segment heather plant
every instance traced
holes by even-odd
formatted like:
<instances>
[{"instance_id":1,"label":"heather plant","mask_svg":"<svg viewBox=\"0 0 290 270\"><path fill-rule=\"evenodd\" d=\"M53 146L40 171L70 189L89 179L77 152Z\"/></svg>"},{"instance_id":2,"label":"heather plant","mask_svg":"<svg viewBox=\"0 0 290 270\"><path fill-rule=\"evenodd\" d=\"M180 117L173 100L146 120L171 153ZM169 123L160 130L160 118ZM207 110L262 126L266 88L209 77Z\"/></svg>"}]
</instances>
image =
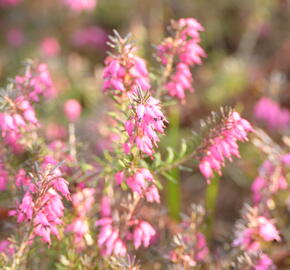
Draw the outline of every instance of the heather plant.
<instances>
[{"instance_id":1,"label":"heather plant","mask_svg":"<svg viewBox=\"0 0 290 270\"><path fill-rule=\"evenodd\" d=\"M170 139L170 129L173 121L172 112L176 106L185 106L188 95L194 95L192 70L203 63L207 52L202 48L200 33L205 30L198 21L192 18L171 21L167 37L156 46L154 54L155 66L150 66L148 61L139 56L137 46L130 35L123 37L116 31L108 37L110 50L104 61L102 76L103 82L101 91L106 100L105 117L95 116L99 128L103 126L106 135L97 154L78 138L78 124L83 112L83 102L75 98L68 98L61 105L61 112L66 120L66 126L62 127L67 136L53 135L49 136L45 130L47 123L39 117L44 99L56 102L58 91L46 63L27 61L23 73L10 80L7 86L1 90L0 107L1 150L0 155L0 191L5 193L8 209L8 234L0 243L0 269L38 269L43 258L46 269L235 269L266 270L275 269L276 262L287 264L289 237L289 170L290 164L289 139L286 135L276 141L244 118L244 111L238 106L222 106L201 122L190 136L178 136L177 148ZM215 194L222 181L223 171L229 164L243 168L247 155L240 150L242 144L263 153L265 159L255 171L251 188L252 195L244 204L240 217L235 226L221 243L215 243L213 236L217 199ZM164 204L169 182L176 184L179 180L175 171L198 175L205 180L206 189L205 198L197 205L187 206L184 213L172 214L171 204ZM279 134L283 134L289 125L288 112L269 99L263 97L255 107L255 118L265 121L270 129L279 129ZM76 1L62 1L75 12L93 9L97 1ZM43 52L50 57L58 55L59 47L55 40L48 39L43 42ZM195 92L202 91L195 83ZM277 259L279 250L283 256Z\"/></svg>"}]
</instances>

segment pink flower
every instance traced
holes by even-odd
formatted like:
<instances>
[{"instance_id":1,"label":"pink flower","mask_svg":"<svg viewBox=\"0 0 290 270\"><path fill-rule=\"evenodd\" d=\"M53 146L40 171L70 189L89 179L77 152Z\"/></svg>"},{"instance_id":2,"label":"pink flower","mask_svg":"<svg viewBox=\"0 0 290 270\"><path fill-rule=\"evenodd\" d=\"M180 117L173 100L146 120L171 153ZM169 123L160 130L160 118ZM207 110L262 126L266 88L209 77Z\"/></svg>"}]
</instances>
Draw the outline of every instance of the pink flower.
<instances>
[{"instance_id":1,"label":"pink flower","mask_svg":"<svg viewBox=\"0 0 290 270\"><path fill-rule=\"evenodd\" d=\"M75 239L74 237L74 242L77 246L82 241L85 235L89 233L89 228L87 220L80 217L78 217L74 219L72 223L67 226L66 231L74 233Z\"/></svg>"},{"instance_id":2,"label":"pink flower","mask_svg":"<svg viewBox=\"0 0 290 270\"><path fill-rule=\"evenodd\" d=\"M271 221L267 219L264 217L261 216L257 218L258 224L258 234L267 242L274 241L272 240L280 241L280 238L279 233L276 228Z\"/></svg>"},{"instance_id":3,"label":"pink flower","mask_svg":"<svg viewBox=\"0 0 290 270\"><path fill-rule=\"evenodd\" d=\"M33 223L32 239L36 236L40 236L43 241L50 244L51 242L51 234L52 234L59 238L58 226L63 223L61 219L64 214L64 206L62 200L62 196L63 196L70 200L70 194L67 186L68 182L62 178L60 168L52 168L58 163L53 158L46 156L40 167L42 171L41 175L45 176L34 183L28 178L24 170L20 170L17 176L16 183L22 186L26 191L21 203L16 210L10 211L10 215L17 216L17 222L27 222L32 221Z\"/></svg>"},{"instance_id":4,"label":"pink flower","mask_svg":"<svg viewBox=\"0 0 290 270\"><path fill-rule=\"evenodd\" d=\"M73 206L75 209L77 213L77 215L82 216L86 216L86 214L90 211L94 204L95 200L94 196L95 192L96 191L92 188L82 188L72 195L72 200Z\"/></svg>"},{"instance_id":5,"label":"pink flower","mask_svg":"<svg viewBox=\"0 0 290 270\"><path fill-rule=\"evenodd\" d=\"M124 178L124 172L122 171L120 171L115 174L115 179L118 185L119 183L119 185L123 182Z\"/></svg>"},{"instance_id":6,"label":"pink flower","mask_svg":"<svg viewBox=\"0 0 290 270\"><path fill-rule=\"evenodd\" d=\"M81 106L79 102L77 100L73 99L68 99L64 104L64 111L67 118L72 122L73 122L77 121L80 116L81 112Z\"/></svg>"},{"instance_id":7,"label":"pink flower","mask_svg":"<svg viewBox=\"0 0 290 270\"><path fill-rule=\"evenodd\" d=\"M7 255L8 256L13 256L13 255L15 252L15 248L14 248L12 243L10 241L6 240L1 240L0 243L0 253L3 253Z\"/></svg>"},{"instance_id":8,"label":"pink flower","mask_svg":"<svg viewBox=\"0 0 290 270\"><path fill-rule=\"evenodd\" d=\"M32 218L34 211L34 204L31 193L30 192L26 192L24 196L20 205L19 206L19 210L18 215L17 222L30 221Z\"/></svg>"},{"instance_id":9,"label":"pink flower","mask_svg":"<svg viewBox=\"0 0 290 270\"><path fill-rule=\"evenodd\" d=\"M108 197L106 196L104 196L101 201L100 208L101 212L101 216L105 217L106 216L111 216L111 212L110 201Z\"/></svg>"},{"instance_id":10,"label":"pink flower","mask_svg":"<svg viewBox=\"0 0 290 270\"><path fill-rule=\"evenodd\" d=\"M160 197L157 187L154 185L152 185L148 187L145 191L145 197L147 201L152 203L153 202L160 203Z\"/></svg>"},{"instance_id":11,"label":"pink flower","mask_svg":"<svg viewBox=\"0 0 290 270\"><path fill-rule=\"evenodd\" d=\"M84 240L86 235L88 237L90 234L89 225L87 215L92 208L95 201L94 197L95 191L93 188L84 188L86 187L79 189L76 193L72 195L72 202L74 209L76 213L76 216L70 224L66 227L66 231L68 232L72 232L74 235L74 242L78 249L81 250L85 247L86 243Z\"/></svg>"},{"instance_id":12,"label":"pink flower","mask_svg":"<svg viewBox=\"0 0 290 270\"><path fill-rule=\"evenodd\" d=\"M148 247L150 244L153 238L156 234L156 232L155 230L148 222L144 221L136 221L137 223L133 231L133 235L134 247L137 249L141 247L142 244L144 247Z\"/></svg>"},{"instance_id":13,"label":"pink flower","mask_svg":"<svg viewBox=\"0 0 290 270\"><path fill-rule=\"evenodd\" d=\"M246 219L244 222L243 228L239 228L236 232L236 238L233 243L234 246L238 246L247 251L256 251L260 249L263 242L280 241L280 237L278 231L274 225L272 220L270 220L263 216L258 216L255 208L245 214L244 218Z\"/></svg>"},{"instance_id":14,"label":"pink flower","mask_svg":"<svg viewBox=\"0 0 290 270\"><path fill-rule=\"evenodd\" d=\"M65 138L67 136L67 132L64 126L58 124L54 122L51 122L46 125L45 134L48 140L52 140L61 139Z\"/></svg>"},{"instance_id":15,"label":"pink flower","mask_svg":"<svg viewBox=\"0 0 290 270\"><path fill-rule=\"evenodd\" d=\"M74 33L72 40L73 44L77 47L88 47L94 49L105 49L106 46L107 36L106 32L101 28L97 26L90 26L83 29L81 29Z\"/></svg>"},{"instance_id":16,"label":"pink flower","mask_svg":"<svg viewBox=\"0 0 290 270\"><path fill-rule=\"evenodd\" d=\"M39 65L32 66L27 70L24 76L16 76L15 81L17 89L30 99L31 101L38 102L39 100L39 96L52 97L56 95L56 90L51 78L48 68L46 64L37 64Z\"/></svg>"},{"instance_id":17,"label":"pink flower","mask_svg":"<svg viewBox=\"0 0 290 270\"><path fill-rule=\"evenodd\" d=\"M54 57L58 55L60 51L60 47L59 43L57 39L53 37L45 37L41 42L41 51L44 56L49 57Z\"/></svg>"},{"instance_id":18,"label":"pink flower","mask_svg":"<svg viewBox=\"0 0 290 270\"><path fill-rule=\"evenodd\" d=\"M205 237L202 233L199 232L196 236L196 243L195 250L196 248L195 260L198 261L203 261L207 257L209 253L209 249L208 249Z\"/></svg>"},{"instance_id":19,"label":"pink flower","mask_svg":"<svg viewBox=\"0 0 290 270\"><path fill-rule=\"evenodd\" d=\"M67 182L64 178L60 177L58 177L52 181L52 185L56 191L57 191L69 200L70 200L70 193L68 187L68 180Z\"/></svg>"},{"instance_id":20,"label":"pink flower","mask_svg":"<svg viewBox=\"0 0 290 270\"><path fill-rule=\"evenodd\" d=\"M281 108L279 104L267 97L262 97L256 104L254 110L254 115L256 119L262 122L266 125L268 129L279 131L289 128L290 120L290 111L286 109Z\"/></svg>"},{"instance_id":21,"label":"pink flower","mask_svg":"<svg viewBox=\"0 0 290 270\"><path fill-rule=\"evenodd\" d=\"M158 190L156 186L155 185L155 181L151 173L148 169L143 168L140 168L136 169L134 174L128 175L126 175L125 171L119 171L119 172L115 174L115 178L118 184L120 184L124 181L126 181L126 183L131 190L141 196L144 196L147 201L150 202L155 202L160 203L160 198Z\"/></svg>"},{"instance_id":22,"label":"pink flower","mask_svg":"<svg viewBox=\"0 0 290 270\"><path fill-rule=\"evenodd\" d=\"M109 256L113 254L118 256L125 256L127 253L127 249L125 244L123 240L121 239L119 229L118 229L114 227L112 217L109 215L111 214L111 210L107 208L109 208L109 201L107 197L106 196L106 201L105 203L106 205L104 210L104 203L103 205L101 213L101 218L95 222L95 226L100 227L100 229L98 237L98 245L101 250L101 254Z\"/></svg>"},{"instance_id":23,"label":"pink flower","mask_svg":"<svg viewBox=\"0 0 290 270\"><path fill-rule=\"evenodd\" d=\"M203 31L203 27L193 18L187 18L172 22L171 28L176 34L174 38L166 38L163 43L157 47L157 55L163 65L167 65L170 60L173 61L175 57L177 58L176 63L173 62L173 66L175 67L175 71L171 75L165 86L171 96L179 98L184 104L185 100L185 91L193 92L192 81L192 75L189 68L202 63L202 58L206 56L204 51L199 44L200 39L199 36L199 32Z\"/></svg>"},{"instance_id":24,"label":"pink flower","mask_svg":"<svg viewBox=\"0 0 290 270\"><path fill-rule=\"evenodd\" d=\"M104 91L112 90L120 92L130 92L134 93L139 85L144 92L150 88L149 79L145 61L141 58L133 54L136 48L132 48L130 45L126 45L123 50L116 57L108 56L105 60L105 67L103 73L104 82L103 87Z\"/></svg>"},{"instance_id":25,"label":"pink flower","mask_svg":"<svg viewBox=\"0 0 290 270\"><path fill-rule=\"evenodd\" d=\"M129 144L134 144L135 143L140 150L147 155L152 156L154 152L153 147L156 146L159 139L157 133L164 133L165 125L166 120L161 110L160 105L158 100L153 98L154 97L149 97L146 101L136 106L136 113L134 117L130 119L125 122L125 128L129 137Z\"/></svg>"},{"instance_id":26,"label":"pink flower","mask_svg":"<svg viewBox=\"0 0 290 270\"><path fill-rule=\"evenodd\" d=\"M265 254L261 254L260 257L256 263L255 262L254 270L269 270L274 269L273 261Z\"/></svg>"},{"instance_id":27,"label":"pink flower","mask_svg":"<svg viewBox=\"0 0 290 270\"><path fill-rule=\"evenodd\" d=\"M203 155L199 165L199 168L204 177L208 180L213 176L214 171L218 172L221 176L221 169L225 163L225 159L232 161L232 156L237 156L239 158L238 141L248 141L247 134L253 131L253 129L248 121L240 117L240 116L237 112L233 111L227 118L224 123L221 124L221 128L215 131L211 131L209 135L209 140L206 144L204 148L202 149Z\"/></svg>"},{"instance_id":28,"label":"pink flower","mask_svg":"<svg viewBox=\"0 0 290 270\"><path fill-rule=\"evenodd\" d=\"M90 11L94 9L96 5L97 0L63 0L64 4L68 6L71 10L77 13L84 11Z\"/></svg>"},{"instance_id":29,"label":"pink flower","mask_svg":"<svg viewBox=\"0 0 290 270\"><path fill-rule=\"evenodd\" d=\"M283 161L283 156L274 161L266 160L262 165L259 170L259 176L253 181L252 186L253 200L256 205L263 200L267 199L270 196L276 193L280 190L285 190L288 186L286 179L286 165Z\"/></svg>"}]
</instances>

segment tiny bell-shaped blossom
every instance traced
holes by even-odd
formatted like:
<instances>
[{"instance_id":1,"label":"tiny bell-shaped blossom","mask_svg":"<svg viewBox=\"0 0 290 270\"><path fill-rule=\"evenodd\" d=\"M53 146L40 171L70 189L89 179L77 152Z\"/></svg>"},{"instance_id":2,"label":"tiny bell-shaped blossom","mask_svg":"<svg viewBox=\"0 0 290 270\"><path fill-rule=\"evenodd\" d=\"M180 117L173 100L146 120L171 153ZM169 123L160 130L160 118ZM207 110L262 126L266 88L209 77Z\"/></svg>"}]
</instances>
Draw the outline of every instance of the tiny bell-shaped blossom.
<instances>
[{"instance_id":1,"label":"tiny bell-shaped blossom","mask_svg":"<svg viewBox=\"0 0 290 270\"><path fill-rule=\"evenodd\" d=\"M141 247L142 244L144 247L148 247L150 244L153 238L156 234L156 232L155 230L148 222L144 221L136 221L137 223L134 228L133 231L133 237L134 247L137 249Z\"/></svg>"}]
</instances>

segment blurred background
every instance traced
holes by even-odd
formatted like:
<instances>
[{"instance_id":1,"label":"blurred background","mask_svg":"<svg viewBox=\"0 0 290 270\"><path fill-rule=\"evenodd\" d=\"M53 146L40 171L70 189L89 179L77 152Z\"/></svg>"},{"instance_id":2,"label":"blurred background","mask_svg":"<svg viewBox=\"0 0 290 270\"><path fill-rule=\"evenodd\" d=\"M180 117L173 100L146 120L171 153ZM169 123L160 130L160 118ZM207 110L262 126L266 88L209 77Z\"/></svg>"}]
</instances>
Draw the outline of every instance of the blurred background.
<instances>
[{"instance_id":1,"label":"blurred background","mask_svg":"<svg viewBox=\"0 0 290 270\"><path fill-rule=\"evenodd\" d=\"M130 32L138 48L138 54L146 59L150 71L158 70L158 64L154 57L154 48L167 34L166 27L172 18L195 17L206 29L201 35L203 47L208 55L203 64L193 69L195 93L187 95L186 104L177 106L178 116L169 129L169 136L163 142L174 146L176 131L181 126L178 136L190 136L191 130L198 130L199 120L223 105L235 106L242 115L256 125L263 128L279 143L283 134L289 134L289 116L280 128L274 128L265 120L255 118L255 108L262 97L272 100L286 115L290 114L290 0L245 0L241 1L223 0L212 1L208 0L97 0L95 6L86 10L77 10L65 0L40 1L36 0L0 0L0 87L6 86L8 79L23 71L22 63L26 58L47 63L56 86L56 92L53 98L44 101L44 105L37 107L44 129L47 142L67 137L67 121L63 115L63 104L68 99L77 99L82 105L82 117L76 124L77 137L86 142L86 149L97 154L103 151L109 131L106 121L100 123L99 119L105 119L109 104L108 100L102 93L102 75L103 61L107 54L107 36L116 28L123 36ZM234 220L238 217L243 200L247 198L250 185L257 173L257 169L264 158L262 154L247 145L243 145L242 152L243 161L236 161L225 168L218 196L216 227L216 241L221 241L232 227ZM185 210L191 202L199 202L203 197L205 191L206 183L198 173L183 173L174 175L182 181L182 185L176 187L171 196L176 207Z\"/></svg>"}]
</instances>

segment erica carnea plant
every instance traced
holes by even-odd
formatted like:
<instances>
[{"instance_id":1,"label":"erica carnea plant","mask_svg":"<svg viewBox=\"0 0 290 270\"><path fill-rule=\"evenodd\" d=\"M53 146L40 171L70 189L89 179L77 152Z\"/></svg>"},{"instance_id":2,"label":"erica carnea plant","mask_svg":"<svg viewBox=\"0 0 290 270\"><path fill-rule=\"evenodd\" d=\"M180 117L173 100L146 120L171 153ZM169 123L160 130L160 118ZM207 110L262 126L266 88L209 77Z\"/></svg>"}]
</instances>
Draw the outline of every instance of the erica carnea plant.
<instances>
[{"instance_id":1,"label":"erica carnea plant","mask_svg":"<svg viewBox=\"0 0 290 270\"><path fill-rule=\"evenodd\" d=\"M180 145L178 149L165 142L170 124L172 104L184 105L190 92L201 91L194 82L192 70L202 64L206 54L202 47L200 33L205 29L193 17L172 21L168 29L168 36L156 46L154 67L148 67L147 61L138 55L138 49L133 43L130 35L123 37L116 31L109 38L110 51L104 62L102 90L108 103L106 117L95 117L100 125L105 125L108 131L101 152L97 154L84 146L78 137L77 123L82 113L82 103L74 98L66 100L61 111L67 122L64 132L68 133L67 139L50 141L44 131L45 124L38 117L43 99L53 99L58 91L53 81L46 64L27 62L23 73L10 80L6 88L1 90L0 107L1 150L0 155L0 190L7 195L9 223L7 238L0 241L1 269L38 269L41 258L50 257L51 269L238 269L265 270L275 269L276 260L284 262L284 258L277 258L275 251L282 249L289 244L288 219L285 215L289 208L289 137L284 137L284 142L276 143L265 132L256 128L244 118L238 108L222 107L205 119L188 139L178 138ZM248 156L241 154L240 145L246 143L264 153L265 158L252 183L252 196L245 204L235 227L221 243L215 243L212 237L214 213L217 197L209 197L222 183L223 168L239 157L241 165ZM198 205L186 206L184 213L179 213L179 219L173 220L163 202L167 181L176 181L172 172L176 168L204 178L207 189L204 206ZM270 128L284 128L289 117L273 101L263 98L256 104L255 114L258 119L265 120ZM73 11L92 10L96 1L66 1L64 1ZM265 119L265 106L269 109L270 119Z\"/></svg>"}]
</instances>

